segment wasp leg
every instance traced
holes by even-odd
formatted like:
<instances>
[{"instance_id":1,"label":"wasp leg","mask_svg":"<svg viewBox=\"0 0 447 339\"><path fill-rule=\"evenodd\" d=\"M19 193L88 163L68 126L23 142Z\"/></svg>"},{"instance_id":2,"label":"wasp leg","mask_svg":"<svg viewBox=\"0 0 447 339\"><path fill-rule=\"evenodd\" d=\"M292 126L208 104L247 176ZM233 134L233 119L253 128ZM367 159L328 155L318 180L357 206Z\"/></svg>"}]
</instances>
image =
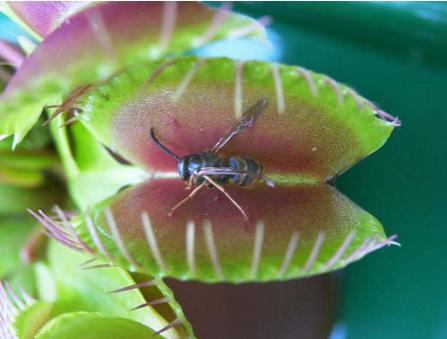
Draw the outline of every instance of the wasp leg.
<instances>
[{"instance_id":1,"label":"wasp leg","mask_svg":"<svg viewBox=\"0 0 447 339\"><path fill-rule=\"evenodd\" d=\"M222 186L217 183L212 179L208 176L204 175L203 177L208 181L215 187L219 190L230 200L241 213L243 216L245 222L248 223L249 221L249 219L247 215L241 206L226 192Z\"/></svg>"},{"instance_id":2,"label":"wasp leg","mask_svg":"<svg viewBox=\"0 0 447 339\"><path fill-rule=\"evenodd\" d=\"M193 176L189 176L191 177L189 178L187 184L185 188L187 189L185 190L189 190L193 188Z\"/></svg>"},{"instance_id":3,"label":"wasp leg","mask_svg":"<svg viewBox=\"0 0 447 339\"><path fill-rule=\"evenodd\" d=\"M172 208L168 214L169 217L172 217L174 212L182 205L187 201L192 198L195 194L197 194L199 190L205 186L206 182L205 180L205 182L196 187L189 195L180 201Z\"/></svg>"}]
</instances>

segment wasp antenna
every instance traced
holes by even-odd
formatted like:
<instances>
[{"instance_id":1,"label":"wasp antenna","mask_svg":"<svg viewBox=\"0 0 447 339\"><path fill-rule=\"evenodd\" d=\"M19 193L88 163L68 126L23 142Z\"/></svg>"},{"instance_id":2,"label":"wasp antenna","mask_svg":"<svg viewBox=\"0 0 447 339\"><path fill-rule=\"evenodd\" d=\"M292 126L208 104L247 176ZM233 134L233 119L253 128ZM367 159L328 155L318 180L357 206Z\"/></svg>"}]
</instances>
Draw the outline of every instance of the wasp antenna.
<instances>
[{"instance_id":1,"label":"wasp antenna","mask_svg":"<svg viewBox=\"0 0 447 339\"><path fill-rule=\"evenodd\" d=\"M180 157L175 154L171 151L159 141L155 135L153 128L151 128L150 131L150 136L155 143L167 154L171 156L177 160L178 161L182 160L181 159Z\"/></svg>"}]
</instances>

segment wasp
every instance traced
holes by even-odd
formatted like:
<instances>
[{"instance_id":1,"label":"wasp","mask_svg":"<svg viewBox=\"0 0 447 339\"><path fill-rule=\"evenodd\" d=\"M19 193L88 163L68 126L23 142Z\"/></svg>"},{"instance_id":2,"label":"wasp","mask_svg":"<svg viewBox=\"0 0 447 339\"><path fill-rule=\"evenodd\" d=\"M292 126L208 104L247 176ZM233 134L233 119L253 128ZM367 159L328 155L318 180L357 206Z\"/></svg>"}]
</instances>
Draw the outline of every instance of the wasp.
<instances>
[{"instance_id":1,"label":"wasp","mask_svg":"<svg viewBox=\"0 0 447 339\"><path fill-rule=\"evenodd\" d=\"M244 210L225 190L223 186L229 184L237 185L246 188L254 186L258 181L262 181L270 187L274 187L274 182L269 178L264 175L264 170L263 166L250 156L237 155L226 158L219 154L222 148L233 138L244 130L254 125L260 114L266 110L268 103L267 98L262 98L245 111L238 123L227 131L210 150L206 150L200 153L192 154L181 157L175 154L158 140L153 129L150 130L150 136L154 143L163 151L175 159L177 163L177 170L180 176L187 184L187 188L192 190L189 195L180 201L172 208L168 214L170 217L182 205L194 196L204 187L215 188L222 192L241 213L245 221L248 222L248 216Z\"/></svg>"}]
</instances>

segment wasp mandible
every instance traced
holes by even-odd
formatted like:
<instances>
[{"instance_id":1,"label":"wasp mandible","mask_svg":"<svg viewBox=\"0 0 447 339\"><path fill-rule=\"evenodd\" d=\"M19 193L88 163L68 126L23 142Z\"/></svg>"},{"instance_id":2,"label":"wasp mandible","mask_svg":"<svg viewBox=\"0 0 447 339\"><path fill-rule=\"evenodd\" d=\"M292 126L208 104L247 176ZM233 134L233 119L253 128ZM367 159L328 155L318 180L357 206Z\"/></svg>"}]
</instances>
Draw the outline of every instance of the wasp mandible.
<instances>
[{"instance_id":1,"label":"wasp mandible","mask_svg":"<svg viewBox=\"0 0 447 339\"><path fill-rule=\"evenodd\" d=\"M261 98L245 112L239 122L225 133L210 150L181 157L175 154L158 140L153 129L150 130L150 136L155 143L167 154L174 158L177 162L177 170L182 179L187 183L187 187L192 189L189 195L177 203L170 211L168 215L172 216L177 209L200 191L203 187L207 186L210 188L215 187L227 197L241 213L245 221L248 222L248 216L244 210L225 190L223 185L232 184L246 188L252 186L257 182L261 180L270 187L274 187L274 182L264 175L264 167L254 159L248 156L235 155L228 158L219 155L219 151L235 136L253 125L261 113L265 111L269 101L265 98Z\"/></svg>"}]
</instances>

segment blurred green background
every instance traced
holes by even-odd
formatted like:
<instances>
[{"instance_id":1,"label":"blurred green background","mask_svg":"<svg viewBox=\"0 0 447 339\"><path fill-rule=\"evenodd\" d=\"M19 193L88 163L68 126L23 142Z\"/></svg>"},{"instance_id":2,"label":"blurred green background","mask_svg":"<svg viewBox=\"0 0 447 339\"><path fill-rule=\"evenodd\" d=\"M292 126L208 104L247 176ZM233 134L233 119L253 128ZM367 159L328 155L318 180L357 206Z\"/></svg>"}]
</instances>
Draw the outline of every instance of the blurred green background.
<instances>
[{"instance_id":1,"label":"blurred green background","mask_svg":"<svg viewBox=\"0 0 447 339\"><path fill-rule=\"evenodd\" d=\"M332 338L384 338L447 338L447 226L445 221L447 205L445 194L447 182L443 169L447 162L447 111L445 107L447 98L447 3L416 2L306 3L241 2L233 4L236 11L256 17L268 15L274 19L268 30L274 46L270 47L248 42L238 44L216 43L200 52L205 55L227 55L235 58L274 60L303 66L328 75L355 88L362 94L402 120L403 126L395 130L388 143L380 150L344 174L337 182L340 189L355 201L382 221L389 235L398 234L403 248L394 247L379 251L350 266L337 276L340 293L338 322ZM1 35L16 36L16 29L3 18L0 22Z\"/></svg>"}]
</instances>

